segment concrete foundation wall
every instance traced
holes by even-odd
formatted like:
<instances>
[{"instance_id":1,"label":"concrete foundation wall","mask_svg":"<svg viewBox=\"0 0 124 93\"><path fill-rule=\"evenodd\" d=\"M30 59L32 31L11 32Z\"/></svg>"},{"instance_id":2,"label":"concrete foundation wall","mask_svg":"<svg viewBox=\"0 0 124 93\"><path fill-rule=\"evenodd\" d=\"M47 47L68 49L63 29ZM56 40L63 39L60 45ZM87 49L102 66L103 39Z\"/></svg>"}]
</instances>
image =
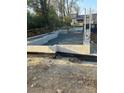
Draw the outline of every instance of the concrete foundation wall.
<instances>
[{"instance_id":1,"label":"concrete foundation wall","mask_svg":"<svg viewBox=\"0 0 124 93\"><path fill-rule=\"evenodd\" d=\"M53 32L49 34L43 36L43 37L29 41L28 42L29 46L31 44L39 45L40 44L44 44L48 42L48 41L52 39L57 38L60 31L55 31L57 32ZM36 38L36 37L35 36L35 38Z\"/></svg>"},{"instance_id":2,"label":"concrete foundation wall","mask_svg":"<svg viewBox=\"0 0 124 93\"><path fill-rule=\"evenodd\" d=\"M54 46L27 46L27 52L32 53L56 53L56 47Z\"/></svg>"},{"instance_id":3,"label":"concrete foundation wall","mask_svg":"<svg viewBox=\"0 0 124 93\"><path fill-rule=\"evenodd\" d=\"M27 52L29 52L34 53L32 52L37 53L54 53L58 52L69 53L78 54L82 54L89 55L90 53L90 46L88 45L55 45L53 46L28 46L27 48Z\"/></svg>"},{"instance_id":4,"label":"concrete foundation wall","mask_svg":"<svg viewBox=\"0 0 124 93\"><path fill-rule=\"evenodd\" d=\"M69 53L78 54L90 54L90 46L88 45L58 45L57 48L57 52Z\"/></svg>"}]
</instances>

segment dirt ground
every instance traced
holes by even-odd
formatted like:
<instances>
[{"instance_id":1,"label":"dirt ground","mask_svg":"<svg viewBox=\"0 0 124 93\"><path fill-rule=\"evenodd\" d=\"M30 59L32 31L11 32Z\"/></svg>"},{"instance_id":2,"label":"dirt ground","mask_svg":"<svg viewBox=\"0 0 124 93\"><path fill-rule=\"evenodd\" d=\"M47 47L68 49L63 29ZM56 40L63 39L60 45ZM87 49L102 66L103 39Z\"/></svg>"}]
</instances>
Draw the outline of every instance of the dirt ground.
<instances>
[{"instance_id":1,"label":"dirt ground","mask_svg":"<svg viewBox=\"0 0 124 93\"><path fill-rule=\"evenodd\" d=\"M75 59L73 60L68 59L70 58L58 59L54 59L46 57L36 57L28 56L27 63L27 93L97 93L97 67L96 63L90 63L84 62L80 63L76 62L79 61Z\"/></svg>"}]
</instances>

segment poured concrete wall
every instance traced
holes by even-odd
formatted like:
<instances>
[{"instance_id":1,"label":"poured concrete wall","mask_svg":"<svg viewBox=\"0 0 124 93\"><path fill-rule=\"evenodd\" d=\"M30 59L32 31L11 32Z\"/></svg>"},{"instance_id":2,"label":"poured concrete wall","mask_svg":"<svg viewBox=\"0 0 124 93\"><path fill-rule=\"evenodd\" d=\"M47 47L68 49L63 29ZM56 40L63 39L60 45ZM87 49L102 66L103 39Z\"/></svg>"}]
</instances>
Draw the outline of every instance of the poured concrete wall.
<instances>
[{"instance_id":1,"label":"poured concrete wall","mask_svg":"<svg viewBox=\"0 0 124 93\"><path fill-rule=\"evenodd\" d=\"M37 45L41 44L41 45L46 43L50 40L58 37L58 35L60 31L55 31L57 32L53 32L49 34L42 36L40 37L42 38L38 38L33 40L28 41L29 46L30 44L34 45L32 44ZM34 38L36 38L35 36ZM33 38L32 37L32 39L33 39Z\"/></svg>"},{"instance_id":2,"label":"poured concrete wall","mask_svg":"<svg viewBox=\"0 0 124 93\"><path fill-rule=\"evenodd\" d=\"M90 53L90 45L58 45L48 46L42 45L48 42L50 40L58 37L58 35L61 31L62 30L54 32L53 32L46 35L44 35L41 37L36 39L36 37L34 37L35 39L34 40L30 40L28 41L28 45L27 52L43 53L53 53L60 52L67 53L80 54L84 54L89 55ZM40 45L42 46L37 46ZM81 27L80 29L82 29ZM32 37L31 39L33 39ZM33 46L34 45L36 46Z\"/></svg>"},{"instance_id":3,"label":"poured concrete wall","mask_svg":"<svg viewBox=\"0 0 124 93\"><path fill-rule=\"evenodd\" d=\"M90 46L86 45L55 45L53 46L28 46L27 51L27 52L31 52L34 53L32 52L37 53L54 53L58 52L69 53L78 54L82 54L89 55L90 53Z\"/></svg>"},{"instance_id":4,"label":"poured concrete wall","mask_svg":"<svg viewBox=\"0 0 124 93\"><path fill-rule=\"evenodd\" d=\"M71 53L76 54L90 54L90 46L88 45L58 45L57 48L57 52Z\"/></svg>"},{"instance_id":5,"label":"poured concrete wall","mask_svg":"<svg viewBox=\"0 0 124 93\"><path fill-rule=\"evenodd\" d=\"M27 52L32 53L55 53L56 51L56 47L54 46L27 46Z\"/></svg>"}]
</instances>

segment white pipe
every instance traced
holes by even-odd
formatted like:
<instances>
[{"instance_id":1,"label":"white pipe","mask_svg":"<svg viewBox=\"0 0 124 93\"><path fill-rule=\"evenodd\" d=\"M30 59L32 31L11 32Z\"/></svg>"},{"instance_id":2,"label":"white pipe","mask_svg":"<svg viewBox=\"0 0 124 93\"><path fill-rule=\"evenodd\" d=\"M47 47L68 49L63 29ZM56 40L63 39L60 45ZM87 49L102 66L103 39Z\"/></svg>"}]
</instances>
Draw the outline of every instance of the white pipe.
<instances>
[{"instance_id":1,"label":"white pipe","mask_svg":"<svg viewBox=\"0 0 124 93\"><path fill-rule=\"evenodd\" d=\"M90 43L90 38L91 32L92 20L92 11L90 7L89 14L90 12L89 17L89 33L88 31L89 37L89 45Z\"/></svg>"},{"instance_id":2,"label":"white pipe","mask_svg":"<svg viewBox=\"0 0 124 93\"><path fill-rule=\"evenodd\" d=\"M85 11L84 22L84 31L83 44L86 45L90 45L90 40L91 26L91 14L92 16L91 12L91 8L89 14L88 13L89 19L90 20L88 20L87 20L87 16L86 12L87 12L85 8L84 13ZM89 29L86 29L86 27L87 21L88 21L89 26Z\"/></svg>"},{"instance_id":3,"label":"white pipe","mask_svg":"<svg viewBox=\"0 0 124 93\"><path fill-rule=\"evenodd\" d=\"M86 32L86 8L84 8L84 29L83 40L83 44L85 44L85 41L86 37L85 39L86 35L85 36Z\"/></svg>"}]
</instances>

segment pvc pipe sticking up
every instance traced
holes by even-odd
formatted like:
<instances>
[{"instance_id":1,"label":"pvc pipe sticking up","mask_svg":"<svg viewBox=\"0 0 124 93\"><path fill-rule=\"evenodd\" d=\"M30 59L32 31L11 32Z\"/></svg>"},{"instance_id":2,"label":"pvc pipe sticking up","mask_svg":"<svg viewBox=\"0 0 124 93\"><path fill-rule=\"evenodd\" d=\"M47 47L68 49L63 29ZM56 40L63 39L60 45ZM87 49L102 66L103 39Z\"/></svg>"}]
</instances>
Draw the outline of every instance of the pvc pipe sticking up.
<instances>
[{"instance_id":1,"label":"pvc pipe sticking up","mask_svg":"<svg viewBox=\"0 0 124 93\"><path fill-rule=\"evenodd\" d=\"M90 12L89 17L89 34L88 32L89 36L89 43L90 45L90 40L91 30L92 26L91 28L92 24L92 11L90 7L89 14Z\"/></svg>"},{"instance_id":2,"label":"pvc pipe sticking up","mask_svg":"<svg viewBox=\"0 0 124 93\"><path fill-rule=\"evenodd\" d=\"M90 46L90 34L91 34L91 25L92 25L92 13L91 13L91 7L88 14L86 12L88 11L86 11L86 8L84 9L85 14L84 14L84 35L83 35L83 43L84 45L89 45ZM87 24L89 25L88 29L87 29ZM87 17L88 17L88 20L87 20ZM90 47L89 48L90 48ZM90 50L90 49L89 50Z\"/></svg>"},{"instance_id":3,"label":"pvc pipe sticking up","mask_svg":"<svg viewBox=\"0 0 124 93\"><path fill-rule=\"evenodd\" d=\"M85 44L85 41L86 37L85 39L86 29L86 8L84 8L84 29L83 40L83 44Z\"/></svg>"}]
</instances>

